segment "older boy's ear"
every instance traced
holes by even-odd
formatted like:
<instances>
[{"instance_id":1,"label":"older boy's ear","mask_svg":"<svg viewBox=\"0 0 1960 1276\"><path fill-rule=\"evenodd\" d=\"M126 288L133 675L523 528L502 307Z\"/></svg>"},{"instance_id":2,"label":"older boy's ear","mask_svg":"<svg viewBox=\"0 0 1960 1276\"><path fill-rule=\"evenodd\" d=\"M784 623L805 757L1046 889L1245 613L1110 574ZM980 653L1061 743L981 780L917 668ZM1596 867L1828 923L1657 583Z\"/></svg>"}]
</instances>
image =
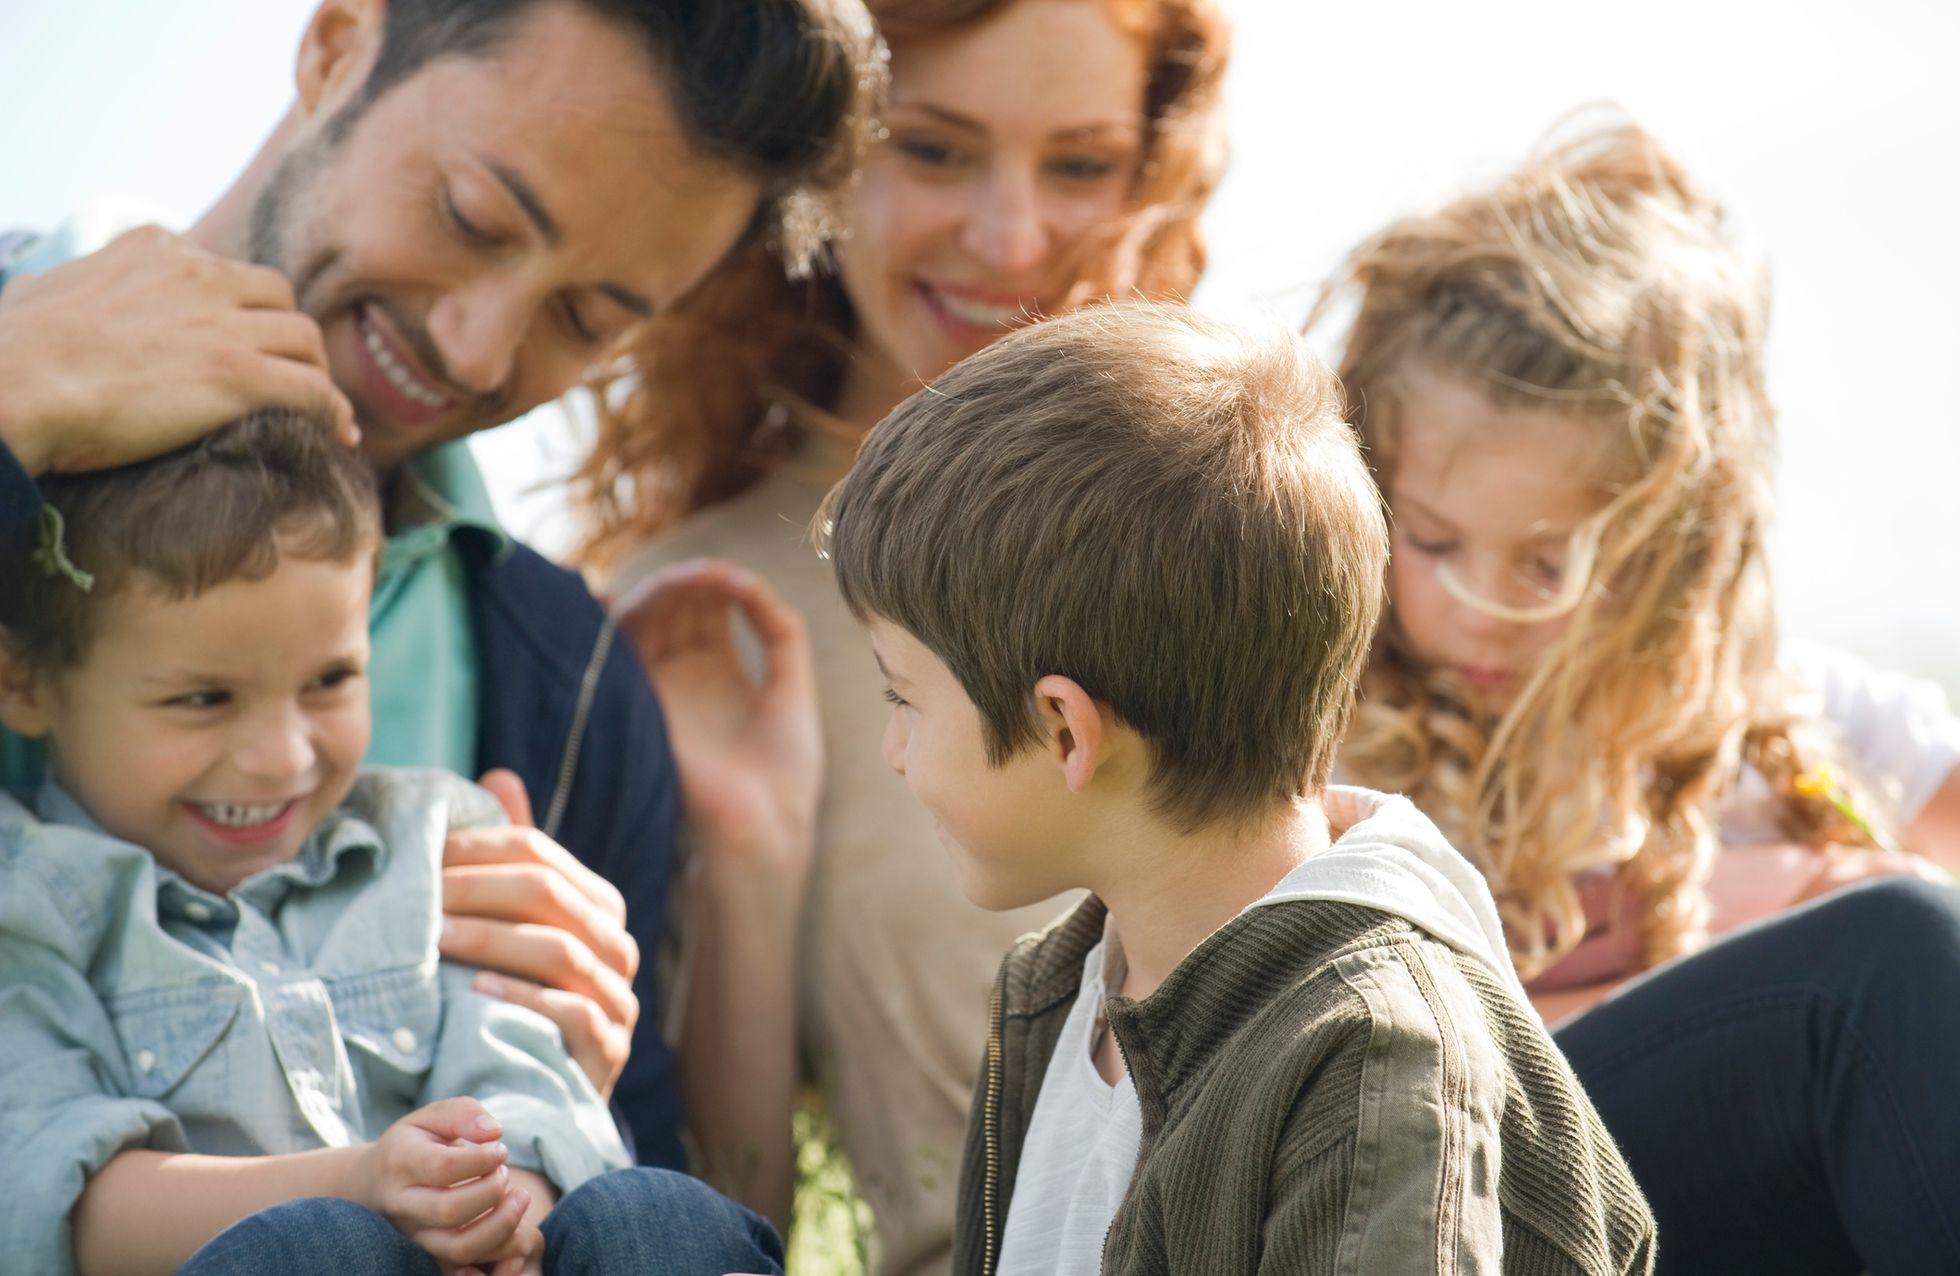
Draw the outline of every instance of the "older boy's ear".
<instances>
[{"instance_id":1,"label":"older boy's ear","mask_svg":"<svg viewBox=\"0 0 1960 1276\"><path fill-rule=\"evenodd\" d=\"M1035 684L1034 695L1042 732L1041 748L1062 768L1064 781L1070 792L1083 793L1105 762L1111 739L1104 708L1074 680L1058 675L1047 675Z\"/></svg>"},{"instance_id":2,"label":"older boy's ear","mask_svg":"<svg viewBox=\"0 0 1960 1276\"><path fill-rule=\"evenodd\" d=\"M299 104L310 116L337 109L364 86L378 52L385 23L386 0L322 0L303 33L295 69L295 85Z\"/></svg>"},{"instance_id":3,"label":"older boy's ear","mask_svg":"<svg viewBox=\"0 0 1960 1276\"><path fill-rule=\"evenodd\" d=\"M50 727L46 692L41 680L18 654L5 630L0 628L0 724L19 735L34 738L46 735Z\"/></svg>"}]
</instances>

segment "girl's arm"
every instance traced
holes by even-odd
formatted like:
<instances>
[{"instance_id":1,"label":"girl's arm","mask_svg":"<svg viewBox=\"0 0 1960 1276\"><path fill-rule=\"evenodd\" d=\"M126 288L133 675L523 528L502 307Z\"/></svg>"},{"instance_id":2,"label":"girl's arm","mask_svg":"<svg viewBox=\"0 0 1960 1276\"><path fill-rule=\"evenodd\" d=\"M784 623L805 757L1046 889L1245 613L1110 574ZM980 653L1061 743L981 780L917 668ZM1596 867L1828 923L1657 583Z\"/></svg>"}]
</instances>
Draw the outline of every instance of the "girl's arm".
<instances>
[{"instance_id":1,"label":"girl's arm","mask_svg":"<svg viewBox=\"0 0 1960 1276\"><path fill-rule=\"evenodd\" d=\"M791 1125L797 1089L795 959L798 930L814 847L815 814L822 777L822 749L810 653L801 618L751 574L726 564L699 562L670 567L642 583L619 606L621 622L660 694L680 774L686 816L698 851L688 879L689 945L679 1058L682 1096L709 1183L785 1227L795 1181ZM731 618L738 611L761 642L761 678L751 678L736 650Z\"/></svg>"},{"instance_id":2,"label":"girl's arm","mask_svg":"<svg viewBox=\"0 0 1960 1276\"><path fill-rule=\"evenodd\" d=\"M1937 862L1950 871L1960 872L1960 767L1949 772L1932 797L1903 832L1906 845Z\"/></svg>"},{"instance_id":3,"label":"girl's arm","mask_svg":"<svg viewBox=\"0 0 1960 1276\"><path fill-rule=\"evenodd\" d=\"M1712 941L1746 925L1862 881L1885 876L1912 876L1945 881L1944 870L1918 857L1870 851L1829 857L1802 845L1787 843L1726 850L1717 855L1707 887L1712 908L1708 934ZM1570 957L1531 985L1529 998L1547 1025L1554 1025L1591 1007L1637 973L1637 946L1625 941L1632 928L1631 918L1595 916L1594 898L1585 891L1590 936ZM1576 964L1584 968L1584 979L1558 979L1558 975ZM1616 961L1588 960L1591 954L1608 952Z\"/></svg>"}]
</instances>

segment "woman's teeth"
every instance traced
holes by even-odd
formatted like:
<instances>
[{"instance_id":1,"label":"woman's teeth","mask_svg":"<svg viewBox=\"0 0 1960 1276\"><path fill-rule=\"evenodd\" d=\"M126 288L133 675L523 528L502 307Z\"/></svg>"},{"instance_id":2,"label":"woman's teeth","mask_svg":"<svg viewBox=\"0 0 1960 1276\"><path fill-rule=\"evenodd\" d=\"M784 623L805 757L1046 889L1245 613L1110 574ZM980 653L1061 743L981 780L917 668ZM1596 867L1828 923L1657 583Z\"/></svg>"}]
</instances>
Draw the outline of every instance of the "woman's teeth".
<instances>
[{"instance_id":1,"label":"woman's teeth","mask_svg":"<svg viewBox=\"0 0 1960 1276\"><path fill-rule=\"evenodd\" d=\"M415 379L405 366L391 354L378 332L364 323L362 329L365 346L375 362L395 389L412 402L432 408L440 408L447 405L447 399L431 390Z\"/></svg>"},{"instance_id":2,"label":"woman's teeth","mask_svg":"<svg viewBox=\"0 0 1960 1276\"><path fill-rule=\"evenodd\" d=\"M194 803L199 812L210 821L221 826L239 828L252 827L268 823L280 816L289 806L290 802L265 804L206 803Z\"/></svg>"},{"instance_id":3,"label":"woman's teeth","mask_svg":"<svg viewBox=\"0 0 1960 1276\"><path fill-rule=\"evenodd\" d=\"M1008 329L1020 326L1032 321L1034 308L1031 304L1017 303L1007 306L986 304L956 297L944 292L932 289L932 296L942 309L956 320L974 327Z\"/></svg>"}]
</instances>

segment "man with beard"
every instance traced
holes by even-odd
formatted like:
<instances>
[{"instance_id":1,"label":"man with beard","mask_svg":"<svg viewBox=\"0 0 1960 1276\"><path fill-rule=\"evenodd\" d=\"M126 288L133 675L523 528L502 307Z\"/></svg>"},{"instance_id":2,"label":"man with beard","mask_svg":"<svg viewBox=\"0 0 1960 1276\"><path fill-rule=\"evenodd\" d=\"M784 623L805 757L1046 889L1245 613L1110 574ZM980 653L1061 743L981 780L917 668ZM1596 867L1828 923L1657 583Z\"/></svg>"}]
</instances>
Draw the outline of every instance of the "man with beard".
<instances>
[{"instance_id":1,"label":"man with beard","mask_svg":"<svg viewBox=\"0 0 1960 1276\"><path fill-rule=\"evenodd\" d=\"M679 789L659 710L637 665L581 582L499 531L462 439L559 395L631 325L672 305L739 243L775 234L795 261L822 235L822 195L851 168L876 80L875 41L857 0L761 0L708 6L677 0L323 0L301 39L294 104L237 180L183 237L144 227L63 265L51 242L0 237L0 536L59 538L29 475L107 467L168 450L262 405L327 406L383 474L389 534L373 596L374 763L435 765L484 778L512 810L514 828L452 837L444 858L445 956L499 971L481 986L550 1017L651 1165L680 1163L678 1095L639 957L657 938L673 866ZM17 788L38 783L43 760L13 738L0 741L0 783Z\"/></svg>"}]
</instances>

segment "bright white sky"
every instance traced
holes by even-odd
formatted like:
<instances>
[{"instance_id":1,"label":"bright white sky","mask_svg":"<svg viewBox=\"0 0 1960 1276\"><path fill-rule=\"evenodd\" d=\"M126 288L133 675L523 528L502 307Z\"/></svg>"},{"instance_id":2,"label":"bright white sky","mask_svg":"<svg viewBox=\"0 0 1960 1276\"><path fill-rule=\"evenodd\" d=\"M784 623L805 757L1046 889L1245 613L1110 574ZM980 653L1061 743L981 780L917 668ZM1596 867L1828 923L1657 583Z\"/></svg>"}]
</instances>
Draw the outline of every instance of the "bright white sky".
<instances>
[{"instance_id":1,"label":"bright white sky","mask_svg":"<svg viewBox=\"0 0 1960 1276\"><path fill-rule=\"evenodd\" d=\"M1570 108L1607 98L1620 101L1679 149L1701 181L1724 198L1776 279L1771 385L1783 413L1782 518L1774 548L1789 629L1941 678L1960 697L1960 522L1952 514L1960 454L1960 401L1944 380L1960 347L1960 247L1953 159L1960 134L1960 82L1947 63L1960 44L1960 7L1949 0L1871 0L1851 8L1808 0L1494 0L1228 0L1239 22L1230 90L1234 165L1208 219L1213 264L1197 301L1227 318L1269 315L1293 325L1347 247L1391 216L1503 171ZM71 4L8 3L0 37L0 227L52 225L87 196L137 194L179 225L194 217L244 163L289 99L292 53L311 0L92 0ZM534 421L478 439L512 529L552 543L554 500L522 489L539 474L563 469L563 432Z\"/></svg>"}]
</instances>

